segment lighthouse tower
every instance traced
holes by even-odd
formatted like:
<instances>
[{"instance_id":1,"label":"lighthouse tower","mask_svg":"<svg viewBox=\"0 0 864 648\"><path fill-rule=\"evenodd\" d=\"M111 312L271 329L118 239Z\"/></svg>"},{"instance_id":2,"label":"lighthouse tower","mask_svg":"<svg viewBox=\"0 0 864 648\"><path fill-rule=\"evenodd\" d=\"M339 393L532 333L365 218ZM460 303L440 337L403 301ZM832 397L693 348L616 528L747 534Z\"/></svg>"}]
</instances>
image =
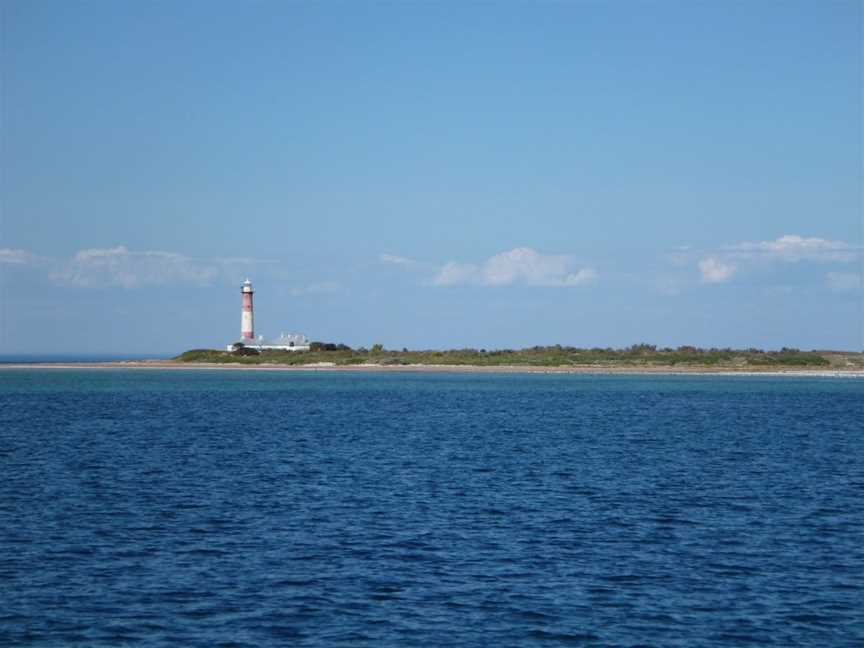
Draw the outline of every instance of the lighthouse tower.
<instances>
[{"instance_id":1,"label":"lighthouse tower","mask_svg":"<svg viewBox=\"0 0 864 648\"><path fill-rule=\"evenodd\" d=\"M250 280L246 279L241 288L242 303L241 324L241 340L245 341L254 339L253 315L253 288Z\"/></svg>"}]
</instances>

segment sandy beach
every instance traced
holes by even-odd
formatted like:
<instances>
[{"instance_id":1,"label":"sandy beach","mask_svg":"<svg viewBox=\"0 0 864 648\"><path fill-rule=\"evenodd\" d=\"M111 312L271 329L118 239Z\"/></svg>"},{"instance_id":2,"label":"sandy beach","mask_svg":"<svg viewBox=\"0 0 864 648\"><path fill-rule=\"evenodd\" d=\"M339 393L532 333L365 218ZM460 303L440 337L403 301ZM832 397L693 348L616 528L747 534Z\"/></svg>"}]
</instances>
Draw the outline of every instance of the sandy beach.
<instances>
[{"instance_id":1,"label":"sandy beach","mask_svg":"<svg viewBox=\"0 0 864 648\"><path fill-rule=\"evenodd\" d=\"M655 366L636 367L630 366L603 366L589 365L557 366L504 365L498 366L418 364L412 365L382 365L374 364L336 365L332 363L315 363L304 365L266 364L228 364L180 362L169 360L134 360L136 361L14 363L0 364L0 370L49 369L62 370L78 369L107 370L129 369L142 370L208 370L233 371L339 372L423 373L530 374L649 375L705 375L750 376L833 377L864 378L864 369L828 369L792 368L741 369L721 367L693 366L689 367Z\"/></svg>"}]
</instances>

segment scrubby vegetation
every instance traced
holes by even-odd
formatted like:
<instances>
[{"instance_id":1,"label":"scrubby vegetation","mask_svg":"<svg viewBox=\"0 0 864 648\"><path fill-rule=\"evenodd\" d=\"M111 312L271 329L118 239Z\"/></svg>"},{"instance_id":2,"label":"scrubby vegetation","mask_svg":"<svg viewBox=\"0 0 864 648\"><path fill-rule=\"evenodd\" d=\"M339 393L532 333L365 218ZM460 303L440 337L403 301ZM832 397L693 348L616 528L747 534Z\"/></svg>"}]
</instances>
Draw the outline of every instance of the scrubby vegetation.
<instances>
[{"instance_id":1,"label":"scrubby vegetation","mask_svg":"<svg viewBox=\"0 0 864 648\"><path fill-rule=\"evenodd\" d=\"M841 354L785 348L773 352L756 349L703 349L690 346L663 348L643 343L620 349L604 348L580 348L565 346L537 346L518 350L500 349L406 350L389 350L377 343L370 348L353 349L343 344L313 342L309 351L267 351L250 355L251 349L239 349L232 352L202 349L187 351L175 359L184 362L305 365L320 363L339 365L366 364L389 365L443 365L581 367L701 367L739 369L790 367L815 368L846 365L864 366L863 354Z\"/></svg>"}]
</instances>

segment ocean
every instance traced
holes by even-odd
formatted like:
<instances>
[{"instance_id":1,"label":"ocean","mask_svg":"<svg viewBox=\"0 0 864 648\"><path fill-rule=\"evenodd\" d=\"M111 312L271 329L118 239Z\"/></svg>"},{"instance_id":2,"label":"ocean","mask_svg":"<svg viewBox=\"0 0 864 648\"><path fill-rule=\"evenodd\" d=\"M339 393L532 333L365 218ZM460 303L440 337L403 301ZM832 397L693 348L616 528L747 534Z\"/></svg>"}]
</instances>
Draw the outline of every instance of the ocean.
<instances>
[{"instance_id":1,"label":"ocean","mask_svg":"<svg viewBox=\"0 0 864 648\"><path fill-rule=\"evenodd\" d=\"M0 369L0 646L556 646L863 646L864 642L864 380L802 377L553 375Z\"/></svg>"}]
</instances>

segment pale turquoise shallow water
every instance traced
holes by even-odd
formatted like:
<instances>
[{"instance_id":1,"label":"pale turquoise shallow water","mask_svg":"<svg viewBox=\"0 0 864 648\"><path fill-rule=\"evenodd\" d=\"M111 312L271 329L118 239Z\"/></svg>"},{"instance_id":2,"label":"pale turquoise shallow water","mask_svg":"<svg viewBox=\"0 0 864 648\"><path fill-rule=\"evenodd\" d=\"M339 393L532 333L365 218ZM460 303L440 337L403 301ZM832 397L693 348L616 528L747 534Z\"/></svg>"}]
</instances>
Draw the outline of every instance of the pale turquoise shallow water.
<instances>
[{"instance_id":1,"label":"pale turquoise shallow water","mask_svg":"<svg viewBox=\"0 0 864 648\"><path fill-rule=\"evenodd\" d=\"M165 646L355 645L828 646L864 646L864 380L745 377L662 377L71 370L0 370L0 645Z\"/></svg>"}]
</instances>

